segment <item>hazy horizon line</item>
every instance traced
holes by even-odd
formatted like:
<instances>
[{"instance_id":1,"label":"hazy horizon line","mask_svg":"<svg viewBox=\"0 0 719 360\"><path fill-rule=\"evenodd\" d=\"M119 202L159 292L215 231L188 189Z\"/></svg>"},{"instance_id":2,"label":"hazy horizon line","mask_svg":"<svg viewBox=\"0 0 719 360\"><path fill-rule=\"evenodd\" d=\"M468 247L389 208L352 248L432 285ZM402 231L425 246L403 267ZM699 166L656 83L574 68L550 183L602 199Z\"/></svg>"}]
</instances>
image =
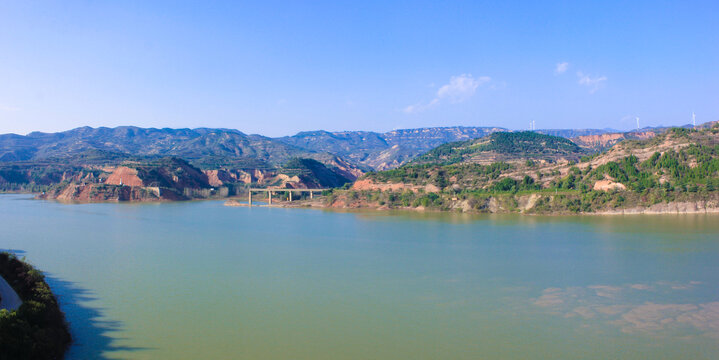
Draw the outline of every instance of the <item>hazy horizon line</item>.
<instances>
[{"instance_id":1,"label":"hazy horizon line","mask_svg":"<svg viewBox=\"0 0 719 360\"><path fill-rule=\"evenodd\" d=\"M276 136L271 136L258 133L249 133L237 128L200 126L198 127L162 127L131 125L103 126L92 126L88 125L75 127L63 130L52 131L34 130L23 134L11 132L6 132L0 133L0 135L10 135L27 136L33 133L42 133L46 134L61 133L83 128L99 129L104 128L113 129L126 127L130 128L149 129L196 130L203 129L236 131L248 135L257 135L272 138L290 137L302 133L324 131L330 133L341 133L364 132L381 134L385 134L394 131L425 129L467 128L498 128L510 131L536 131L571 130L599 130L619 132L629 132L638 130L662 128L691 126L687 123L678 125L666 125L662 124L638 128L627 128L623 129L607 127L603 128L580 127L576 128L569 127L565 128L540 128L532 130L528 128L521 129L505 127L497 125L479 125L475 126L465 125L454 125L432 126L397 128L384 131L368 130L330 130L320 129L304 130L298 131L293 134ZM718 120L714 120L697 124L697 126L713 122Z\"/></svg>"}]
</instances>

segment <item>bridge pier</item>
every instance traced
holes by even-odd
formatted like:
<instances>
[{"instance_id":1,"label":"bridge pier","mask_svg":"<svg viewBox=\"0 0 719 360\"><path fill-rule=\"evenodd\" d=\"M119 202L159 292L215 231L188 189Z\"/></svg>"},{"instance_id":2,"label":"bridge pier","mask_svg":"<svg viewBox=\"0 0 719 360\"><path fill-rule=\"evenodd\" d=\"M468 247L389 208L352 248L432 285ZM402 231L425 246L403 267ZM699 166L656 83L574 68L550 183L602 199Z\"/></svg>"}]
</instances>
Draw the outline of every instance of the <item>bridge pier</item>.
<instances>
[{"instance_id":1,"label":"bridge pier","mask_svg":"<svg viewBox=\"0 0 719 360\"><path fill-rule=\"evenodd\" d=\"M299 192L301 197L301 192L309 192L311 200L312 198L313 200L314 192L321 192L325 189L281 189L259 188L249 188L248 191L248 202L249 206L252 206L252 192L267 192L268 196L268 205L272 205L272 192L288 192L288 199L290 202L293 201L293 192Z\"/></svg>"}]
</instances>

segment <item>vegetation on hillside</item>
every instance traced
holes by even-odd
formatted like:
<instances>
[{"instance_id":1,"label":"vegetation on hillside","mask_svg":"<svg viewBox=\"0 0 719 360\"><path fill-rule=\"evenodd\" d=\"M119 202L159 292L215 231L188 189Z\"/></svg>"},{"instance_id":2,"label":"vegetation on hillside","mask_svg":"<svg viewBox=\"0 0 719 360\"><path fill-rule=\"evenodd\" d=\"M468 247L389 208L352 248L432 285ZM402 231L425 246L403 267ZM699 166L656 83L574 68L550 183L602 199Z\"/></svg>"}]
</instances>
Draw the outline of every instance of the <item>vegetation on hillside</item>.
<instances>
[{"instance_id":1,"label":"vegetation on hillside","mask_svg":"<svg viewBox=\"0 0 719 360\"><path fill-rule=\"evenodd\" d=\"M480 139L448 143L441 145L418 157L411 163L418 164L454 164L474 160L488 152L493 156L499 155L507 159L528 158L542 159L552 161L562 158L578 159L587 152L566 138L526 131L524 132L498 132Z\"/></svg>"},{"instance_id":2,"label":"vegetation on hillside","mask_svg":"<svg viewBox=\"0 0 719 360\"><path fill-rule=\"evenodd\" d=\"M355 190L334 193L330 201L341 199L348 203L393 207L422 207L446 210L460 207L464 210L485 211L498 208L508 211L518 211L540 213L561 213L607 211L620 208L643 207L672 202L711 202L719 207L719 125L702 130L678 128L648 140L624 142L610 151L596 156L584 157L580 163L542 164L527 156L525 161L504 162L482 165L466 161L408 165L392 170L367 174L362 178L378 184L405 184L397 191ZM501 140L491 143L486 142L475 146L516 152L535 151L537 142L514 141L505 138L505 134L494 134ZM469 147L455 145L441 146L431 152L434 157L448 159ZM569 152L574 146L561 140L549 143L552 149ZM441 190L437 192L426 192L426 185L433 185ZM531 140L533 135L525 134L518 137ZM521 205L530 195L532 199L529 204ZM594 188L599 181L603 187Z\"/></svg>"},{"instance_id":3,"label":"vegetation on hillside","mask_svg":"<svg viewBox=\"0 0 719 360\"><path fill-rule=\"evenodd\" d=\"M19 295L23 302L19 309L15 311L0 310L0 359L61 359L71 341L71 337L63 314L60 310L56 299L45 281L42 273L13 255L2 251L0 255L0 273Z\"/></svg>"},{"instance_id":4,"label":"vegetation on hillside","mask_svg":"<svg viewBox=\"0 0 719 360\"><path fill-rule=\"evenodd\" d=\"M383 170L397 167L411 160L417 156L441 144L454 141L479 138L496 131L507 131L506 129L493 127L435 127L433 128L407 129L395 130L384 133L357 131L334 132L320 131L302 132L292 136L278 138L279 141L302 148L319 152L329 152L352 161L359 166L365 165L374 170Z\"/></svg>"},{"instance_id":5,"label":"vegetation on hillside","mask_svg":"<svg viewBox=\"0 0 719 360\"><path fill-rule=\"evenodd\" d=\"M288 161L298 157L316 160L344 177L353 179L363 170L333 154L306 149L259 135L247 135L236 130L220 129L160 129L125 126L114 128L96 128L84 127L58 133L31 133L25 136L10 134L0 135L0 191L21 191L40 192L52 190L52 186L75 185L94 181L85 178L89 174L96 179L102 174L102 170L121 165L135 164L141 178L149 180L144 183L152 186L172 188L177 186L202 191L209 186L198 180L202 176L195 176L199 170L220 170L238 173L259 171L276 172ZM175 171L167 167L168 157L188 164L169 164ZM226 185L233 188L244 185L239 183Z\"/></svg>"},{"instance_id":6,"label":"vegetation on hillside","mask_svg":"<svg viewBox=\"0 0 719 360\"><path fill-rule=\"evenodd\" d=\"M430 184L443 188L452 183L456 183L461 184L467 187L475 188L488 181L497 179L503 174L514 168L511 164L501 162L488 165L483 165L470 163L464 164L436 165L431 164L415 165L408 165L395 169L379 172L367 173L362 179L370 179L377 182L402 183L416 185L425 185Z\"/></svg>"},{"instance_id":7,"label":"vegetation on hillside","mask_svg":"<svg viewBox=\"0 0 719 360\"><path fill-rule=\"evenodd\" d=\"M279 165L296 156L313 157L321 154L298 148L260 135L248 135L236 130L220 129L160 129L123 126L114 128L101 127L97 128L84 127L58 133L31 133L25 136L13 135L0 135L0 161L34 161L55 158L70 158L77 154L95 151L119 154L123 156L148 156L153 157L176 156L188 159L199 159L209 156L219 156L231 158L254 158L264 162Z\"/></svg>"}]
</instances>

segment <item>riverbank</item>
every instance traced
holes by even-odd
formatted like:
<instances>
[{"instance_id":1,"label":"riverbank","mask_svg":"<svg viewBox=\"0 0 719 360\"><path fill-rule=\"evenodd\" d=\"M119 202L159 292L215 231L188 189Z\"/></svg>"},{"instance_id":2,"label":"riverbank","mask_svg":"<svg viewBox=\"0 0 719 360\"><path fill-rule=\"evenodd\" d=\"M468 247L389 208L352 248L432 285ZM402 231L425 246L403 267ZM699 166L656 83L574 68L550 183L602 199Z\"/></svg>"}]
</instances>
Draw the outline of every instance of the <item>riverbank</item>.
<instances>
[{"instance_id":1,"label":"riverbank","mask_svg":"<svg viewBox=\"0 0 719 360\"><path fill-rule=\"evenodd\" d=\"M401 198L409 196L405 193L385 194L386 200L395 199L394 203L387 202L375 192L360 192L349 190L335 190L328 196L290 201L274 199L271 205L264 201L255 201L251 206L286 208L351 209L361 209L381 211L396 210L424 212L442 212L481 213L540 215L620 215L643 214L694 214L719 213L719 195L715 192L704 194L685 194L679 201L661 202L649 198L643 199L641 195L627 192L607 193L603 192L581 193L577 191L523 193L454 197L434 193L412 194L409 200ZM54 199L46 199L34 194L37 199L58 201L64 203L116 203L121 202L136 203L223 200L219 197L184 200L123 201L114 200L98 201L66 201ZM237 207L249 207L245 196L225 198L224 206ZM25 192L21 194L33 194Z\"/></svg>"},{"instance_id":2,"label":"riverbank","mask_svg":"<svg viewBox=\"0 0 719 360\"><path fill-rule=\"evenodd\" d=\"M61 359L71 341L71 336L64 315L60 309L56 298L51 291L41 272L35 269L29 264L19 259L13 254L2 252L0 256L0 276L6 280L12 291L2 291L3 304L6 300L5 297L16 293L17 299L8 299L13 300L11 305L19 305L14 309L0 310L0 359Z\"/></svg>"},{"instance_id":3,"label":"riverbank","mask_svg":"<svg viewBox=\"0 0 719 360\"><path fill-rule=\"evenodd\" d=\"M381 211L396 210L427 212L448 212L541 215L620 215L643 214L694 214L719 213L719 196L716 192L700 194L685 194L676 197L678 201L659 201L649 196L627 192L608 193L604 192L543 192L467 195L462 196L431 193L427 194L361 192L339 190L326 197L311 200L283 201L273 201L272 205L262 204L258 206L267 206L287 208L361 209ZM250 206L240 198L226 200L225 206Z\"/></svg>"}]
</instances>

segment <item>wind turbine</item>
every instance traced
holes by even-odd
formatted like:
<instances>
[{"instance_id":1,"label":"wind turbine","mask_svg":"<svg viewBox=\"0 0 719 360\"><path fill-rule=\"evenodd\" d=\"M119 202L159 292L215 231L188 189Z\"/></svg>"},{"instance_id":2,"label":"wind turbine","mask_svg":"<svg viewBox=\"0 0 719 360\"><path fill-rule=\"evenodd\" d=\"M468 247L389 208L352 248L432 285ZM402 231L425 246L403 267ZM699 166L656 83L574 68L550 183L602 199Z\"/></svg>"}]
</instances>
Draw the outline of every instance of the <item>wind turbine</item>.
<instances>
[{"instance_id":1,"label":"wind turbine","mask_svg":"<svg viewBox=\"0 0 719 360\"><path fill-rule=\"evenodd\" d=\"M637 130L639 130L639 117L636 117Z\"/></svg>"},{"instance_id":2,"label":"wind turbine","mask_svg":"<svg viewBox=\"0 0 719 360\"><path fill-rule=\"evenodd\" d=\"M693 126L696 127L696 116L694 112L692 112L692 118Z\"/></svg>"}]
</instances>

